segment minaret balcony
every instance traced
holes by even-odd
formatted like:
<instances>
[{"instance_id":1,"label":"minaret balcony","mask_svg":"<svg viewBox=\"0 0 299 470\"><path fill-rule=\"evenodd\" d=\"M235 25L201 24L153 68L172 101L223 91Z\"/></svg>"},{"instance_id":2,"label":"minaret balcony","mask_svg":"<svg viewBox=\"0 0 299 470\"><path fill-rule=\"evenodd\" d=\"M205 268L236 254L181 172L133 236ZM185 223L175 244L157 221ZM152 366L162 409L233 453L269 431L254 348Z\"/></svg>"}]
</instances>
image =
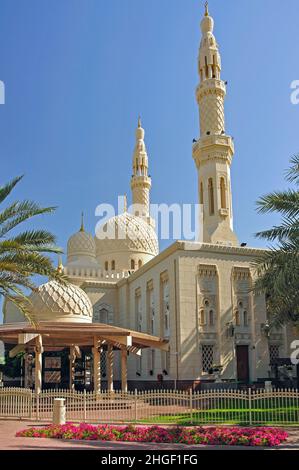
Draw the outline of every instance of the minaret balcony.
<instances>
[{"instance_id":1,"label":"minaret balcony","mask_svg":"<svg viewBox=\"0 0 299 470\"><path fill-rule=\"evenodd\" d=\"M139 175L133 175L131 181L131 188L141 187L149 189L151 188L151 179L149 176Z\"/></svg>"},{"instance_id":2,"label":"minaret balcony","mask_svg":"<svg viewBox=\"0 0 299 470\"><path fill-rule=\"evenodd\" d=\"M193 144L192 152L193 158L198 166L203 161L215 158L228 160L230 165L231 164L233 153L234 155L234 144L232 139L230 136L222 135L210 135L202 138Z\"/></svg>"},{"instance_id":3,"label":"minaret balcony","mask_svg":"<svg viewBox=\"0 0 299 470\"><path fill-rule=\"evenodd\" d=\"M197 86L196 91L197 100L199 101L200 100L202 96L207 95L210 93L215 93L215 94L219 93L223 98L226 94L226 86L224 81L218 79L212 78L211 79L207 79L203 81Z\"/></svg>"}]
</instances>

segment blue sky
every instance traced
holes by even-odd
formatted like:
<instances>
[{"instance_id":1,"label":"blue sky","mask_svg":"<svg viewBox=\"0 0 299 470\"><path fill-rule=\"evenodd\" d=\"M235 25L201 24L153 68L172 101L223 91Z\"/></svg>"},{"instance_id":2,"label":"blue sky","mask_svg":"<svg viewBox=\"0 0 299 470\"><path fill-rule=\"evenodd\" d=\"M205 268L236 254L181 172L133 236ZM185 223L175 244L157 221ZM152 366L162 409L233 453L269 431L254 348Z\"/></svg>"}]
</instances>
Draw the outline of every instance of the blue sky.
<instances>
[{"instance_id":1,"label":"blue sky","mask_svg":"<svg viewBox=\"0 0 299 470\"><path fill-rule=\"evenodd\" d=\"M145 130L152 183L152 203L197 203L197 175L192 156L192 139L199 134L198 110L195 99L195 88L198 82L197 58L204 1L195 0L50 0L0 0L0 78L6 85L6 104L0 107L1 184L24 172L25 178L14 193L15 197L33 199L44 205L57 205L59 210L53 215L36 220L36 226L45 226L57 235L59 244L65 248L68 237L79 228L81 209L86 212L86 227L92 232L97 221L94 215L95 207L102 202L116 203L118 194L130 193L131 162L137 118L140 113ZM290 83L299 78L297 45L299 40L298 17L298 0L288 0L287 4L277 0L210 0L210 11L215 20L215 32L222 56L222 79L229 81L226 108L227 132L234 136L236 152L232 168L233 197L235 228L240 240L256 246L263 246L254 236L255 231L267 228L278 220L274 215L262 216L255 212L255 202L260 195L285 186L283 172L291 156L299 151L298 136L299 107L290 103Z\"/></svg>"}]
</instances>

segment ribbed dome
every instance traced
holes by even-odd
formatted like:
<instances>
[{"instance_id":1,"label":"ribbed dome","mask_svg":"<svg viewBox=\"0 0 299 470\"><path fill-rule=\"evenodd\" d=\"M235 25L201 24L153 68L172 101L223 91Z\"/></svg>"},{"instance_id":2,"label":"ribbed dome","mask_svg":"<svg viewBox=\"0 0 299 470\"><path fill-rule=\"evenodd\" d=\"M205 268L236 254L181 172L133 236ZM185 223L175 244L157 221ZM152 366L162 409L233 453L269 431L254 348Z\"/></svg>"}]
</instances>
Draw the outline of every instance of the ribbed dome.
<instances>
[{"instance_id":1,"label":"ribbed dome","mask_svg":"<svg viewBox=\"0 0 299 470\"><path fill-rule=\"evenodd\" d=\"M72 257L84 256L95 257L95 243L93 237L90 233L80 230L80 231L71 236L68 241L67 250L68 259Z\"/></svg>"},{"instance_id":2,"label":"ribbed dome","mask_svg":"<svg viewBox=\"0 0 299 470\"><path fill-rule=\"evenodd\" d=\"M97 255L113 251L130 251L150 254L156 256L159 252L159 248L157 236L154 228L141 218L126 212L122 214L111 218L100 228L104 234L107 233L107 239L96 238L96 251Z\"/></svg>"},{"instance_id":3,"label":"ribbed dome","mask_svg":"<svg viewBox=\"0 0 299 470\"><path fill-rule=\"evenodd\" d=\"M92 321L93 310L91 302L88 296L81 288L69 283L64 285L52 280L40 286L37 291L32 293L30 297L32 304L32 311L35 321L46 321L91 323Z\"/></svg>"}]
</instances>

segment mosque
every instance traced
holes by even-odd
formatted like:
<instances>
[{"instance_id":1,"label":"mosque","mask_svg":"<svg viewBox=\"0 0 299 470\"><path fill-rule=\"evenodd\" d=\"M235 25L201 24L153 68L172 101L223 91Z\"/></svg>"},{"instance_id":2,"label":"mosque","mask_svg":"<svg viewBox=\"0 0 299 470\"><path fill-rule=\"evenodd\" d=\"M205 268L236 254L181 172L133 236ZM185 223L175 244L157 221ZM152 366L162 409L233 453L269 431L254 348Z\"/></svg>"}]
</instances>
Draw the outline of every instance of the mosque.
<instances>
[{"instance_id":1,"label":"mosque","mask_svg":"<svg viewBox=\"0 0 299 470\"><path fill-rule=\"evenodd\" d=\"M104 229L125 233L124 237L100 239L85 231L83 221L80 230L69 238L67 248L67 261L62 268L72 284L66 287L51 281L43 285L32 296L33 310L38 318L52 323L43 332L45 339L54 329L56 335L52 343L48 342L48 355L43 359L42 386L62 385L64 374L58 373L64 360L62 345L72 348L73 368L71 386L87 388L93 381L103 388L117 387L127 379L127 386L131 389L154 388L162 384L166 387L193 387L214 381L248 383L264 382L271 376L271 361L290 356L291 331L285 328L269 331L264 296L255 296L250 289L255 278L251 262L262 250L241 245L234 231L230 169L234 153L234 140L226 133L224 104L227 84L221 79L221 57L214 33L214 22L207 7L201 23L201 38L198 60L199 84L196 89L196 98L199 109L200 124L199 139L193 143L192 153L198 175L198 197L203 209L203 242L177 241L161 252L150 209L151 178L148 173L149 162L145 142L145 132L139 119L133 156L131 184L133 212L126 211L106 221ZM4 302L4 327L12 329L24 320L12 304ZM90 326L75 328L75 323L83 324L86 319L93 326L104 346L107 340L108 347L93 347ZM73 331L72 341L63 344L59 342L62 332L68 328ZM111 344L108 336L113 334L115 360L111 362ZM124 331L130 332L133 341L122 342ZM95 358L99 365L97 371L89 365ZM90 334L90 341L80 339L80 329L83 335ZM116 344L125 344L126 350L115 348ZM127 377L122 376L124 362L127 368ZM23 329L23 336L33 333ZM138 349L141 354L134 354L134 348Z\"/></svg>"}]
</instances>

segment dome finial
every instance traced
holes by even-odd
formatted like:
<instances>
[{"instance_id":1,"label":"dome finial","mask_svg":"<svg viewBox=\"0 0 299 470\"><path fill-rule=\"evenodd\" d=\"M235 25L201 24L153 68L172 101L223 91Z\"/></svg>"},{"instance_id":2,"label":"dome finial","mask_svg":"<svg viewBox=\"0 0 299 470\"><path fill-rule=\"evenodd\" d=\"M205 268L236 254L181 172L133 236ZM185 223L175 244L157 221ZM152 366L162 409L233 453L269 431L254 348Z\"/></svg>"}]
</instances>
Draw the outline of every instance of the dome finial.
<instances>
[{"instance_id":1,"label":"dome finial","mask_svg":"<svg viewBox=\"0 0 299 470\"><path fill-rule=\"evenodd\" d=\"M141 128L142 127L141 122L141 118L139 114L138 121L138 128Z\"/></svg>"},{"instance_id":2,"label":"dome finial","mask_svg":"<svg viewBox=\"0 0 299 470\"><path fill-rule=\"evenodd\" d=\"M208 3L208 1L206 1L205 4L205 16L209 16Z\"/></svg>"},{"instance_id":3,"label":"dome finial","mask_svg":"<svg viewBox=\"0 0 299 470\"><path fill-rule=\"evenodd\" d=\"M82 232L86 231L84 229L84 213L82 210L81 217L81 224L80 231Z\"/></svg>"},{"instance_id":4,"label":"dome finial","mask_svg":"<svg viewBox=\"0 0 299 470\"><path fill-rule=\"evenodd\" d=\"M61 255L58 255L58 262L57 267L57 271L60 275L63 271L63 267Z\"/></svg>"}]
</instances>

